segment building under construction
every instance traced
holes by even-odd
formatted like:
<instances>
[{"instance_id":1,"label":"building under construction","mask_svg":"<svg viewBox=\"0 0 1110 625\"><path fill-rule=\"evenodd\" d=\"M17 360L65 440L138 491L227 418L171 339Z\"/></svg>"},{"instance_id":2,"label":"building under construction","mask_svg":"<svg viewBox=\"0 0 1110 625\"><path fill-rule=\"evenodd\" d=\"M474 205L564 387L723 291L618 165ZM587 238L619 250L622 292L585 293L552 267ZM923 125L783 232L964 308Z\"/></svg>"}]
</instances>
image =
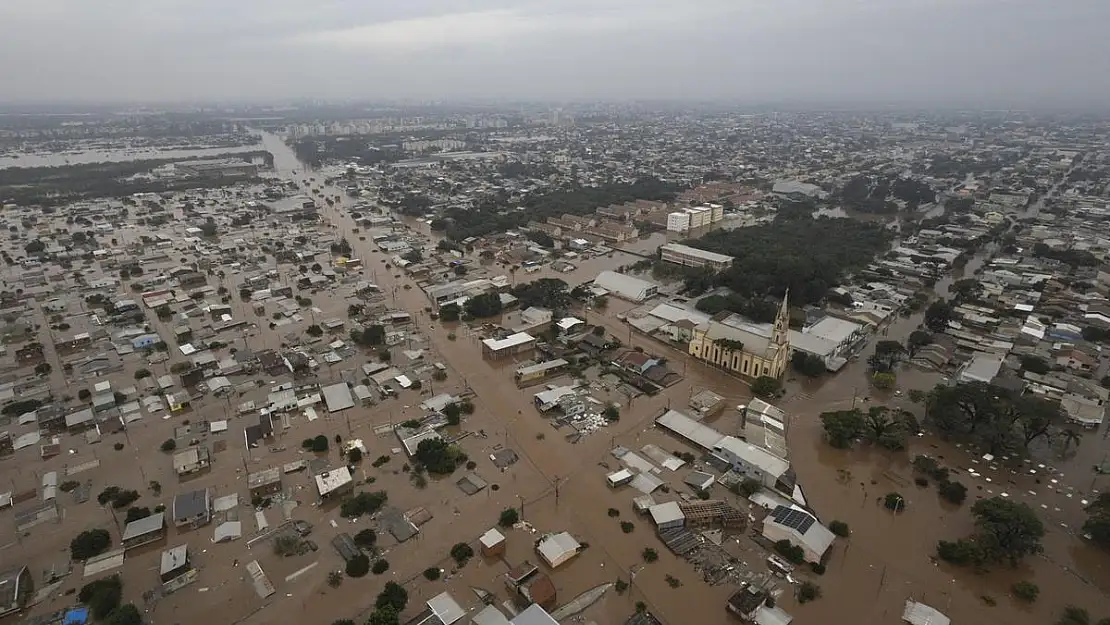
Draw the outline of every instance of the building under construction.
<instances>
[{"instance_id":1,"label":"building under construction","mask_svg":"<svg viewBox=\"0 0 1110 625\"><path fill-rule=\"evenodd\" d=\"M719 527L726 529L742 531L746 529L748 520L746 515L722 500L704 500L702 501L679 502L679 506L685 517L685 523L687 527Z\"/></svg>"}]
</instances>

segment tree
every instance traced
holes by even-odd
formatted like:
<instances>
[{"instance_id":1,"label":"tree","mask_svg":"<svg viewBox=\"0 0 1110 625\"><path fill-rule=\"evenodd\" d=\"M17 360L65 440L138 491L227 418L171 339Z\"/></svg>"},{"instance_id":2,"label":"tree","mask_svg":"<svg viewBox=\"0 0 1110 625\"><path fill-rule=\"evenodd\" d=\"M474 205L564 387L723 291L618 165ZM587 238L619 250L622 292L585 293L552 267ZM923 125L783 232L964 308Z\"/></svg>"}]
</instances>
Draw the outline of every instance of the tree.
<instances>
[{"instance_id":1,"label":"tree","mask_svg":"<svg viewBox=\"0 0 1110 625\"><path fill-rule=\"evenodd\" d=\"M1090 625L1091 621L1089 614L1087 610L1073 605L1066 606L1060 618L1055 625Z\"/></svg>"},{"instance_id":2,"label":"tree","mask_svg":"<svg viewBox=\"0 0 1110 625\"><path fill-rule=\"evenodd\" d=\"M363 457L363 453L361 449L357 447L351 447L347 452L347 460L349 464L356 464L360 463Z\"/></svg>"},{"instance_id":3,"label":"tree","mask_svg":"<svg viewBox=\"0 0 1110 625\"><path fill-rule=\"evenodd\" d=\"M929 345L933 342L933 338L931 334L923 330L914 330L907 339L905 349L907 356L912 359L918 352L922 348Z\"/></svg>"},{"instance_id":4,"label":"tree","mask_svg":"<svg viewBox=\"0 0 1110 625\"><path fill-rule=\"evenodd\" d=\"M102 553L111 545L111 540L109 532L103 529L94 529L84 531L79 534L71 541L70 546L72 560L83 561Z\"/></svg>"},{"instance_id":5,"label":"tree","mask_svg":"<svg viewBox=\"0 0 1110 625\"><path fill-rule=\"evenodd\" d=\"M450 323L452 322L456 322L460 319L461 309L457 303L452 302L440 306L438 314L441 321Z\"/></svg>"},{"instance_id":6,"label":"tree","mask_svg":"<svg viewBox=\"0 0 1110 625\"><path fill-rule=\"evenodd\" d=\"M798 588L798 600L800 604L803 604L820 598L822 594L819 586L809 581L803 581Z\"/></svg>"},{"instance_id":7,"label":"tree","mask_svg":"<svg viewBox=\"0 0 1110 625\"><path fill-rule=\"evenodd\" d=\"M1028 371L1035 374L1043 375L1047 373L1052 369L1046 361L1039 357L1032 355L1023 355L1020 357L1021 367L1024 371Z\"/></svg>"},{"instance_id":8,"label":"tree","mask_svg":"<svg viewBox=\"0 0 1110 625\"><path fill-rule=\"evenodd\" d=\"M746 477L737 484L735 489L738 494L746 498L748 498L757 493L762 489L762 483L757 479L749 477Z\"/></svg>"},{"instance_id":9,"label":"tree","mask_svg":"<svg viewBox=\"0 0 1110 625\"><path fill-rule=\"evenodd\" d=\"M778 394L781 389L781 383L778 379L768 376L759 376L753 382L751 386L751 390L754 395L762 397L772 397Z\"/></svg>"},{"instance_id":10,"label":"tree","mask_svg":"<svg viewBox=\"0 0 1110 625\"><path fill-rule=\"evenodd\" d=\"M937 300L929 305L925 312L924 319L925 325L934 332L939 333L944 332L952 316L952 309L949 303L943 300Z\"/></svg>"},{"instance_id":11,"label":"tree","mask_svg":"<svg viewBox=\"0 0 1110 625\"><path fill-rule=\"evenodd\" d=\"M122 582L118 574L105 578L99 579L84 585L78 593L78 601L87 606L95 619L100 620L106 619L120 604L122 597Z\"/></svg>"},{"instance_id":12,"label":"tree","mask_svg":"<svg viewBox=\"0 0 1110 625\"><path fill-rule=\"evenodd\" d=\"M604 326L599 325L592 328L591 333L595 336L604 337L606 333L606 330Z\"/></svg>"},{"instance_id":13,"label":"tree","mask_svg":"<svg viewBox=\"0 0 1110 625\"><path fill-rule=\"evenodd\" d=\"M984 452L996 455L1023 452L1037 439L1048 436L1051 431L1065 420L1059 405L1037 397L1025 395L979 382L951 386L939 385L930 393L926 403L931 421L941 434L961 442L968 442Z\"/></svg>"},{"instance_id":14,"label":"tree","mask_svg":"<svg viewBox=\"0 0 1110 625\"><path fill-rule=\"evenodd\" d=\"M465 312L472 317L477 318L485 318L495 316L501 313L502 309L500 294L495 292L491 292L472 297L465 302L464 307Z\"/></svg>"},{"instance_id":15,"label":"tree","mask_svg":"<svg viewBox=\"0 0 1110 625\"><path fill-rule=\"evenodd\" d=\"M357 532L353 538L355 544L364 549L372 549L376 546L377 534L375 530L367 528Z\"/></svg>"},{"instance_id":16,"label":"tree","mask_svg":"<svg viewBox=\"0 0 1110 625\"><path fill-rule=\"evenodd\" d=\"M356 578L360 578L366 575L370 570L370 562L368 557L364 554L359 553L346 562L345 572L349 577Z\"/></svg>"},{"instance_id":17,"label":"tree","mask_svg":"<svg viewBox=\"0 0 1110 625\"><path fill-rule=\"evenodd\" d=\"M142 619L139 610L132 603L127 603L119 606L108 615L107 619L103 621L103 625L142 625Z\"/></svg>"},{"instance_id":18,"label":"tree","mask_svg":"<svg viewBox=\"0 0 1110 625\"><path fill-rule=\"evenodd\" d=\"M835 520L829 523L829 529L834 535L842 537L848 537L850 534L850 529L847 523L839 520Z\"/></svg>"},{"instance_id":19,"label":"tree","mask_svg":"<svg viewBox=\"0 0 1110 625\"><path fill-rule=\"evenodd\" d=\"M370 615L366 625L400 625L399 613L391 607L386 607L377 609Z\"/></svg>"},{"instance_id":20,"label":"tree","mask_svg":"<svg viewBox=\"0 0 1110 625\"><path fill-rule=\"evenodd\" d=\"M788 540L783 539L775 542L774 547L776 552L790 562L796 564L802 564L805 560L805 553L803 548L792 543Z\"/></svg>"},{"instance_id":21,"label":"tree","mask_svg":"<svg viewBox=\"0 0 1110 625\"><path fill-rule=\"evenodd\" d=\"M885 495L883 500L884 506L887 509L896 512L904 511L906 503L904 497L896 492L892 492Z\"/></svg>"},{"instance_id":22,"label":"tree","mask_svg":"<svg viewBox=\"0 0 1110 625\"><path fill-rule=\"evenodd\" d=\"M863 433L865 425L864 417L859 410L853 409L851 410L833 411L822 413L820 417L824 430L826 438L832 447L843 448L850 447L853 441L860 437Z\"/></svg>"},{"instance_id":23,"label":"tree","mask_svg":"<svg viewBox=\"0 0 1110 625\"><path fill-rule=\"evenodd\" d=\"M146 369L138 369L134 374L134 379L139 380L151 377L151 372Z\"/></svg>"},{"instance_id":24,"label":"tree","mask_svg":"<svg viewBox=\"0 0 1110 625\"><path fill-rule=\"evenodd\" d=\"M645 548L642 552L642 557L645 562L650 563L654 562L658 559L658 555L657 551L651 548Z\"/></svg>"},{"instance_id":25,"label":"tree","mask_svg":"<svg viewBox=\"0 0 1110 625\"><path fill-rule=\"evenodd\" d=\"M37 364L34 368L34 373L40 376L45 376L50 374L52 370L52 366L47 362L43 362Z\"/></svg>"},{"instance_id":26,"label":"tree","mask_svg":"<svg viewBox=\"0 0 1110 625\"><path fill-rule=\"evenodd\" d=\"M826 372L827 368L823 359L815 355L796 350L791 359L792 368L798 373L807 377L814 378L821 376Z\"/></svg>"},{"instance_id":27,"label":"tree","mask_svg":"<svg viewBox=\"0 0 1110 625\"><path fill-rule=\"evenodd\" d=\"M374 324L361 329L356 328L351 330L349 335L352 342L358 345L366 347L375 347L384 344L385 340L385 327L379 324Z\"/></svg>"},{"instance_id":28,"label":"tree","mask_svg":"<svg viewBox=\"0 0 1110 625\"><path fill-rule=\"evenodd\" d=\"M938 484L938 493L942 498L951 503L959 505L965 501L967 496L967 487L961 483L956 481L949 481L945 480Z\"/></svg>"},{"instance_id":29,"label":"tree","mask_svg":"<svg viewBox=\"0 0 1110 625\"><path fill-rule=\"evenodd\" d=\"M376 598L375 607L380 608L388 606L399 612L403 611L407 604L408 598L408 594L404 587L393 581L388 581L384 586L382 590Z\"/></svg>"},{"instance_id":30,"label":"tree","mask_svg":"<svg viewBox=\"0 0 1110 625\"><path fill-rule=\"evenodd\" d=\"M899 413L885 406L874 406L869 409L864 421L863 433L865 438L870 442L891 450L900 450L905 448L907 436L907 426L905 420L906 413Z\"/></svg>"},{"instance_id":31,"label":"tree","mask_svg":"<svg viewBox=\"0 0 1110 625\"><path fill-rule=\"evenodd\" d=\"M151 516L151 510L146 507L130 507L127 512L125 518L125 523L130 523L137 520Z\"/></svg>"},{"instance_id":32,"label":"tree","mask_svg":"<svg viewBox=\"0 0 1110 625\"><path fill-rule=\"evenodd\" d=\"M434 581L440 578L442 572L440 568L436 567L428 567L423 572L423 577L429 581Z\"/></svg>"},{"instance_id":33,"label":"tree","mask_svg":"<svg viewBox=\"0 0 1110 625\"><path fill-rule=\"evenodd\" d=\"M606 420L610 422L615 422L620 420L620 408L614 403L608 403L603 411L603 415Z\"/></svg>"},{"instance_id":34,"label":"tree","mask_svg":"<svg viewBox=\"0 0 1110 625\"><path fill-rule=\"evenodd\" d=\"M461 410L460 408L456 403L452 402L445 406L443 411L449 425L459 425L461 418L460 419Z\"/></svg>"},{"instance_id":35,"label":"tree","mask_svg":"<svg viewBox=\"0 0 1110 625\"><path fill-rule=\"evenodd\" d=\"M978 501L970 508L975 521L975 530L967 541L973 545L978 557L976 563L996 563L1007 562L1014 567L1026 556L1042 552L1041 540L1045 534L1044 526L1032 508L1025 504L998 497Z\"/></svg>"},{"instance_id":36,"label":"tree","mask_svg":"<svg viewBox=\"0 0 1110 625\"><path fill-rule=\"evenodd\" d=\"M1015 597L1027 603L1031 603L1035 601L1039 594L1039 588L1035 583L1023 580L1015 583L1011 586L1011 590Z\"/></svg>"},{"instance_id":37,"label":"tree","mask_svg":"<svg viewBox=\"0 0 1110 625\"><path fill-rule=\"evenodd\" d=\"M886 340L877 342L874 354L867 360L872 370L879 373L889 373L893 371L895 367L902 359L905 354L905 347L897 341L889 340Z\"/></svg>"},{"instance_id":38,"label":"tree","mask_svg":"<svg viewBox=\"0 0 1110 625\"><path fill-rule=\"evenodd\" d=\"M519 522L519 513L517 509L512 507L510 507L503 510L500 514L498 524L502 527L507 528L512 527Z\"/></svg>"},{"instance_id":39,"label":"tree","mask_svg":"<svg viewBox=\"0 0 1110 625\"><path fill-rule=\"evenodd\" d=\"M323 335L324 331L320 326L316 324L311 324L306 330L306 334L312 337L319 337Z\"/></svg>"},{"instance_id":40,"label":"tree","mask_svg":"<svg viewBox=\"0 0 1110 625\"><path fill-rule=\"evenodd\" d=\"M384 491L379 491L375 492L361 492L343 501L340 507L340 513L343 518L356 518L360 516L372 514L381 508L388 501L388 494Z\"/></svg>"},{"instance_id":41,"label":"tree","mask_svg":"<svg viewBox=\"0 0 1110 625\"><path fill-rule=\"evenodd\" d=\"M450 551L450 555L460 567L465 565L470 558L475 554L471 546L464 542L454 544Z\"/></svg>"},{"instance_id":42,"label":"tree","mask_svg":"<svg viewBox=\"0 0 1110 625\"><path fill-rule=\"evenodd\" d=\"M456 446L451 445L439 438L421 440L413 457L427 469L429 473L440 475L447 475L454 471L463 456Z\"/></svg>"},{"instance_id":43,"label":"tree","mask_svg":"<svg viewBox=\"0 0 1110 625\"><path fill-rule=\"evenodd\" d=\"M983 560L983 556L982 551L975 542L967 539L960 539L955 541L950 541L940 540L937 544L937 557L946 562L959 566L967 566L972 565L979 566Z\"/></svg>"},{"instance_id":44,"label":"tree","mask_svg":"<svg viewBox=\"0 0 1110 625\"><path fill-rule=\"evenodd\" d=\"M173 452L176 448L176 440L172 438L164 440L160 447L161 451L166 452Z\"/></svg>"},{"instance_id":45,"label":"tree","mask_svg":"<svg viewBox=\"0 0 1110 625\"><path fill-rule=\"evenodd\" d=\"M328 451L329 443L327 436L320 434L312 439L311 451L318 453L322 453Z\"/></svg>"},{"instance_id":46,"label":"tree","mask_svg":"<svg viewBox=\"0 0 1110 625\"><path fill-rule=\"evenodd\" d=\"M453 271L454 275L462 277L468 273L468 269L464 264L459 264L454 266Z\"/></svg>"},{"instance_id":47,"label":"tree","mask_svg":"<svg viewBox=\"0 0 1110 625\"><path fill-rule=\"evenodd\" d=\"M1092 541L1105 548L1110 548L1110 493L1101 493L1086 508L1088 517L1083 526L1083 531L1091 536Z\"/></svg>"},{"instance_id":48,"label":"tree","mask_svg":"<svg viewBox=\"0 0 1110 625\"><path fill-rule=\"evenodd\" d=\"M389 562L387 560L379 558L374 563L371 570L376 575L380 575L384 573L389 570L390 566Z\"/></svg>"}]
</instances>

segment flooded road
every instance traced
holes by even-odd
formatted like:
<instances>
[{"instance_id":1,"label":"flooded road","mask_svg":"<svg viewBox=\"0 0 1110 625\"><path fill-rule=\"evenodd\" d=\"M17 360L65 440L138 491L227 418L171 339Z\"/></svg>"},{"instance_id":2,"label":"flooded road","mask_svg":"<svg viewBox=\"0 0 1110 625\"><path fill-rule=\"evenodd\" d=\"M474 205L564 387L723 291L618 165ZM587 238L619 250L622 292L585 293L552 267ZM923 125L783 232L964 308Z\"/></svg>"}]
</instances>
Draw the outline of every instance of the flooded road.
<instances>
[{"instance_id":1,"label":"flooded road","mask_svg":"<svg viewBox=\"0 0 1110 625\"><path fill-rule=\"evenodd\" d=\"M903 396L882 397L869 391L866 353L835 376L812 382L790 382L788 398L780 404L791 416L789 435L791 458L810 503L825 522L837 519L849 522L855 537L837 542L827 574L814 580L824 588L823 599L801 607L785 596L782 602L798 623L897 623L906 598L924 601L948 613L954 621L1040 625L1053 619L1065 603L1089 607L1099 619L1110 582L1107 556L1084 543L1073 531L1083 520L1081 499L1105 484L1081 466L1104 447L1102 434L1086 436L1076 458L1052 463L1059 471L1048 479L991 468L965 451L927 435L911 442L910 454L869 450L839 451L824 444L818 417L820 412L888 401L920 412L904 398L910 389L928 389L941 380L939 375L906 369L898 373ZM507 492L521 497L527 509L525 516L566 523L590 543L595 563L575 562L572 577L562 571L553 576L567 597L641 568L640 548L656 546L661 560L636 575L631 593L602 601L603 616L590 615L604 625L622 622L641 599L669 624L721 625L734 622L723 610L730 589L696 583L689 566L662 548L641 522L641 539L630 542L605 511L618 500L605 485L598 467L614 443L637 448L649 440L671 450L684 447L652 429L652 420L673 402L679 410L695 389L710 388L740 404L748 394L745 384L653 340L634 334L614 316L629 307L615 300L604 314L590 313L589 323L602 323L627 344L669 357L672 367L686 373L683 381L660 396L636 399L623 408L620 423L573 446L565 441L532 408L529 395L512 385L510 370L481 361L477 338L455 327L445 327L425 316L426 296L406 277L377 269L387 257L353 232L354 224L346 210L353 201L331 186L325 194L343 197L334 207L323 207L322 213L351 244L386 292L394 292L397 306L416 313L418 326L427 333L436 354L460 373L477 396L476 407L501 429L489 435L504 438L535 471L536 479L515 481ZM1034 506L1050 529L1043 557L1031 558L1017 571L1001 570L982 575L933 563L936 540L960 538L970 530L969 506L974 499L1003 493ZM972 496L961 509L941 503L934 490L913 485L908 460L917 453L936 455L960 473ZM275 156L275 167L287 178L303 168L277 136L263 135L263 143ZM1007 597L1009 584L1024 578L1040 585L1042 599L1030 609ZM920 314L894 320L882 338L902 341L922 321ZM906 512L894 517L875 500L891 490L901 492L909 502ZM667 586L663 573L682 573L690 580L677 589ZM725 431L738 425L731 410L714 426ZM970 276L984 261L984 252L969 262L963 273ZM958 275L938 282L937 293L945 294ZM972 466L983 475L977 481L965 474ZM520 274L516 280L530 280L541 275Z\"/></svg>"},{"instance_id":2,"label":"flooded road","mask_svg":"<svg viewBox=\"0 0 1110 625\"><path fill-rule=\"evenodd\" d=\"M129 149L82 149L51 153L24 153L12 156L0 156L0 169L15 167L29 168L38 167L57 167L71 165L112 162L122 162L157 159L189 159L209 157L225 154L250 152L262 149L262 144L242 146L182 148L170 149L140 147Z\"/></svg>"}]
</instances>

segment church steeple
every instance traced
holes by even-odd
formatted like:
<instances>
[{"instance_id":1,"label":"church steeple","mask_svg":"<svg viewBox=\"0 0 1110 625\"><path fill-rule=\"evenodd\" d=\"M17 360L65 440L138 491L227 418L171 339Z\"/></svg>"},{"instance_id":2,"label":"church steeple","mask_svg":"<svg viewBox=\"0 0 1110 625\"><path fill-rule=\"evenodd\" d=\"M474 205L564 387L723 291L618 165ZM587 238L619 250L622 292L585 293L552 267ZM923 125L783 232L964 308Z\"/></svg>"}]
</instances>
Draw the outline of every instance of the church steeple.
<instances>
[{"instance_id":1,"label":"church steeple","mask_svg":"<svg viewBox=\"0 0 1110 625\"><path fill-rule=\"evenodd\" d=\"M789 290L787 290L784 296L778 312L775 319L771 338L774 345L785 346L789 344L789 326L790 318L788 301L789 295Z\"/></svg>"}]
</instances>

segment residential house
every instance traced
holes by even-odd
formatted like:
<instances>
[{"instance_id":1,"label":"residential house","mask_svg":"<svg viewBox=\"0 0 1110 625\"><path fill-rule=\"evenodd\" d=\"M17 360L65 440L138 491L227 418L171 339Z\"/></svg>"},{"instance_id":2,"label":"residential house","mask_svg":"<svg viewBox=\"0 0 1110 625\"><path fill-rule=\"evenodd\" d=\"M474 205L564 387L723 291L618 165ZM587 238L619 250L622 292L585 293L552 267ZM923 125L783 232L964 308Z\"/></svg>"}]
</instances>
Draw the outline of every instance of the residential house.
<instances>
[{"instance_id":1,"label":"residential house","mask_svg":"<svg viewBox=\"0 0 1110 625\"><path fill-rule=\"evenodd\" d=\"M173 522L176 527L190 525L195 528L210 523L212 513L210 491L206 488L179 494L174 498L171 509Z\"/></svg>"},{"instance_id":2,"label":"residential house","mask_svg":"<svg viewBox=\"0 0 1110 625\"><path fill-rule=\"evenodd\" d=\"M762 536L772 542L785 540L802 549L807 562L821 562L825 554L835 539L835 535L818 521L811 513L797 506L779 505L772 510L764 520Z\"/></svg>"}]
</instances>

